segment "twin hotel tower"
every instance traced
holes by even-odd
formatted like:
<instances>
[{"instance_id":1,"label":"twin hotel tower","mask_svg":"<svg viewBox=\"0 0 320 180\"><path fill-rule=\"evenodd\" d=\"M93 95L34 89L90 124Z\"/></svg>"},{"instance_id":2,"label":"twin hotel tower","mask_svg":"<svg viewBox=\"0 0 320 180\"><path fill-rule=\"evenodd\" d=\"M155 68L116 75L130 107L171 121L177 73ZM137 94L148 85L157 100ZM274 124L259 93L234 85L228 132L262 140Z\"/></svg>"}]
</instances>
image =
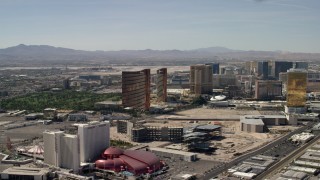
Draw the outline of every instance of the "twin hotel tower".
<instances>
[{"instance_id":1,"label":"twin hotel tower","mask_svg":"<svg viewBox=\"0 0 320 180\"><path fill-rule=\"evenodd\" d=\"M146 110L150 108L150 82L151 78L150 73L150 69L143 69L145 70L131 72L127 71L122 71L122 103L124 107L131 107L137 109L141 109ZM161 102L165 102L167 98L167 71L166 67L161 69L157 70L157 80L156 84L158 101Z\"/></svg>"}]
</instances>

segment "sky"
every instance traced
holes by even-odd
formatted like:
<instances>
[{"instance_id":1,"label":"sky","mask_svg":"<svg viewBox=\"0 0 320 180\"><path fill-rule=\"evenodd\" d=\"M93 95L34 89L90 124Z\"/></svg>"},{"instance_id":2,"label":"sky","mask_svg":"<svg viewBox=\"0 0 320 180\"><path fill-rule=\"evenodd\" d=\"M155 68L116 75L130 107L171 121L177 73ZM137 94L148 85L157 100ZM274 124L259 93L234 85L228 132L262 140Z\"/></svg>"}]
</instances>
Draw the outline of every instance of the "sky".
<instances>
[{"instance_id":1,"label":"sky","mask_svg":"<svg viewBox=\"0 0 320 180\"><path fill-rule=\"evenodd\" d=\"M34 45L49 45L84 50L129 50L152 49L162 50L173 49L186 50L219 46L239 50L262 50L269 51L277 50L297 52L307 52L320 53L320 0L314 0L0 0L0 48L15 46L19 44Z\"/></svg>"}]
</instances>

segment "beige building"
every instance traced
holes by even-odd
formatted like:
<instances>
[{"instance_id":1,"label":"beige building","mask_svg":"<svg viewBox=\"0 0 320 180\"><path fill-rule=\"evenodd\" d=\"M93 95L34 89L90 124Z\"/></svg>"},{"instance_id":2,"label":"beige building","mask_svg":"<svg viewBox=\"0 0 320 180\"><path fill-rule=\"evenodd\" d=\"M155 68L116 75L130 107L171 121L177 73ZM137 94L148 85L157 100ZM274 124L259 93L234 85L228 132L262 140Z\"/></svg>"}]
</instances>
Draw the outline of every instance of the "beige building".
<instances>
[{"instance_id":1,"label":"beige building","mask_svg":"<svg viewBox=\"0 0 320 180\"><path fill-rule=\"evenodd\" d=\"M259 118L255 119L256 118L243 118L245 119L241 119L240 124L241 128L240 126L241 131L248 132L259 133L263 133L264 131L264 125L263 121Z\"/></svg>"},{"instance_id":2,"label":"beige building","mask_svg":"<svg viewBox=\"0 0 320 180\"><path fill-rule=\"evenodd\" d=\"M212 66L210 65L194 65L190 66L190 92L197 95L204 94L211 94L212 92L213 87L212 76L213 78L212 71L213 73Z\"/></svg>"},{"instance_id":3,"label":"beige building","mask_svg":"<svg viewBox=\"0 0 320 180\"><path fill-rule=\"evenodd\" d=\"M308 72L307 85L307 92L320 92L320 72Z\"/></svg>"},{"instance_id":4,"label":"beige building","mask_svg":"<svg viewBox=\"0 0 320 180\"><path fill-rule=\"evenodd\" d=\"M254 74L257 74L258 72L258 61L248 61L246 62L245 63L245 69L247 72L247 74L252 74L250 75Z\"/></svg>"},{"instance_id":5,"label":"beige building","mask_svg":"<svg viewBox=\"0 0 320 180\"><path fill-rule=\"evenodd\" d=\"M281 96L282 94L282 83L281 81L269 80L256 80L255 85L255 99L267 100L268 99L273 99L278 96Z\"/></svg>"},{"instance_id":6,"label":"beige building","mask_svg":"<svg viewBox=\"0 0 320 180\"><path fill-rule=\"evenodd\" d=\"M213 88L224 88L230 86L236 86L240 85L238 84L238 80L236 76L237 75L231 74L232 75L220 74L214 74L213 77Z\"/></svg>"},{"instance_id":7,"label":"beige building","mask_svg":"<svg viewBox=\"0 0 320 180\"><path fill-rule=\"evenodd\" d=\"M247 115L245 116L241 116L240 119L240 130L245 132L262 133L265 131L265 126L274 125L284 125L288 124L288 121L285 115Z\"/></svg>"}]
</instances>

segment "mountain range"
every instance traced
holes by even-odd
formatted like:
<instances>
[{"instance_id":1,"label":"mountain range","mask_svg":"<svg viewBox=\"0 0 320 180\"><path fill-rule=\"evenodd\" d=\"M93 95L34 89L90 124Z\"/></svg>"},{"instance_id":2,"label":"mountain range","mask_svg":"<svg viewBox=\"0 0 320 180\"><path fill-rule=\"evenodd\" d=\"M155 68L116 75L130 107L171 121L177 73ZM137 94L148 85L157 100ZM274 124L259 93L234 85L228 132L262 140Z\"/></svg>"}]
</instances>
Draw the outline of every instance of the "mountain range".
<instances>
[{"instance_id":1,"label":"mountain range","mask_svg":"<svg viewBox=\"0 0 320 180\"><path fill-rule=\"evenodd\" d=\"M276 51L250 51L234 50L223 47L216 47L202 48L191 50L153 50L149 49L143 50L131 50L109 51L89 51L77 50L66 48L56 47L45 45L27 45L21 44L16 46L2 49L0 49L0 62L5 65L12 64L24 64L28 63L39 64L43 63L56 64L66 63L70 64L85 63L130 64L148 64L150 65L158 63L171 64L182 63L199 63L211 61L240 60L238 61L251 60L292 60L315 61L320 60L320 53L299 53Z\"/></svg>"}]
</instances>

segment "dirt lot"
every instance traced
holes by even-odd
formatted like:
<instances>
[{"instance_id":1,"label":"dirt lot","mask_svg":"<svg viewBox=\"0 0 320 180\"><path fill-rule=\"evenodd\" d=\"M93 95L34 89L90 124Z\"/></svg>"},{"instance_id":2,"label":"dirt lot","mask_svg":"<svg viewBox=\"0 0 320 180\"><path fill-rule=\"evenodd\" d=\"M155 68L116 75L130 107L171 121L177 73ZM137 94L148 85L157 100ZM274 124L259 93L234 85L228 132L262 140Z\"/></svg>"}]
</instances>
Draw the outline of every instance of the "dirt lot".
<instances>
[{"instance_id":1,"label":"dirt lot","mask_svg":"<svg viewBox=\"0 0 320 180\"><path fill-rule=\"evenodd\" d=\"M56 130L63 129L69 126L74 123L62 122L64 123L54 123L49 125L37 124L38 125L24 127L7 130L5 131L5 135L11 138L11 140L19 140L28 139L36 137L42 137L45 130Z\"/></svg>"},{"instance_id":2,"label":"dirt lot","mask_svg":"<svg viewBox=\"0 0 320 180\"><path fill-rule=\"evenodd\" d=\"M212 155L199 154L200 158L213 161L228 161L238 155L259 147L281 136L281 134L295 129L297 127L285 126L277 126L269 127L270 133L251 133L241 132L239 121L230 119L227 121L212 120L211 117L229 117L238 119L242 115L259 115L260 111L242 111L231 109L212 109L198 108L175 113L175 116L183 118L178 121L174 121L165 119L169 115L158 116L157 119L152 118L144 125L155 126L174 126L187 127L194 124L190 122L196 122L196 120L183 120L184 117L210 119L207 121L199 121L199 123L206 124L211 124L216 123L222 126L222 138L212 140L212 146L216 148ZM63 122L61 123L54 123L50 125L44 125L40 124L33 126L18 128L4 131L5 135L10 137L13 140L18 140L27 139L35 137L41 137L44 130L64 129L74 123ZM116 132L116 127L110 127L110 135L111 139L121 140L129 142L135 145L148 145L151 147L158 147L170 144L170 142L157 142L159 141L144 143L136 143L131 141L129 136L125 134L120 134ZM4 123L12 119L3 119L2 123ZM21 121L21 119L16 119L16 121Z\"/></svg>"},{"instance_id":3,"label":"dirt lot","mask_svg":"<svg viewBox=\"0 0 320 180\"><path fill-rule=\"evenodd\" d=\"M155 117L158 121L164 121L169 122L165 125L170 126L170 125L174 126L179 125L185 127L191 124L186 122L193 122L197 121L200 123L219 123L222 127L222 138L211 141L213 148L214 146L216 150L210 155L200 154L199 157L203 159L213 160L218 161L228 161L232 159L236 156L247 152L262 146L280 137L284 133L293 130L298 127L286 126L275 126L269 127L270 133L249 133L240 131L240 121L239 123L240 116L246 115L250 115L273 114L279 114L279 112L274 112L268 111L268 112L252 110L239 110L228 108L230 109L216 109L196 108L192 109L178 112L172 115L165 115ZM180 121L174 121L169 119L174 119ZM182 121L187 120L189 121Z\"/></svg>"},{"instance_id":4,"label":"dirt lot","mask_svg":"<svg viewBox=\"0 0 320 180\"><path fill-rule=\"evenodd\" d=\"M282 136L282 132L283 133L294 130L299 127L289 126L275 126L269 127L270 131L269 133L249 133L240 131L240 121L220 121L221 125L223 126L222 131L222 139L218 140L212 141L216 149L212 156L201 155L201 157L210 159L218 161L228 161L232 159L236 156L247 152L262 146Z\"/></svg>"},{"instance_id":5,"label":"dirt lot","mask_svg":"<svg viewBox=\"0 0 320 180\"><path fill-rule=\"evenodd\" d=\"M222 138L211 141L212 145L216 148L212 155L199 154L199 158L203 159L224 162L229 161L239 155L247 152L262 146L272 141L277 138L279 138L282 134L295 129L299 127L289 126L272 126L268 127L270 131L269 133L249 133L240 131L240 121L199 121L200 124L217 123L222 126ZM164 123L154 123L156 122L147 123L144 125L155 126L178 126L187 127L193 125L193 123L188 123L191 121L171 121L169 120ZM152 143L156 145L156 142ZM241 113L245 114L244 112Z\"/></svg>"},{"instance_id":6,"label":"dirt lot","mask_svg":"<svg viewBox=\"0 0 320 180\"><path fill-rule=\"evenodd\" d=\"M132 143L133 144L137 144L139 143L135 143L131 141L129 136L126 134L117 133L117 127L115 126L111 127L110 128L110 138L114 140L120 140Z\"/></svg>"}]
</instances>

